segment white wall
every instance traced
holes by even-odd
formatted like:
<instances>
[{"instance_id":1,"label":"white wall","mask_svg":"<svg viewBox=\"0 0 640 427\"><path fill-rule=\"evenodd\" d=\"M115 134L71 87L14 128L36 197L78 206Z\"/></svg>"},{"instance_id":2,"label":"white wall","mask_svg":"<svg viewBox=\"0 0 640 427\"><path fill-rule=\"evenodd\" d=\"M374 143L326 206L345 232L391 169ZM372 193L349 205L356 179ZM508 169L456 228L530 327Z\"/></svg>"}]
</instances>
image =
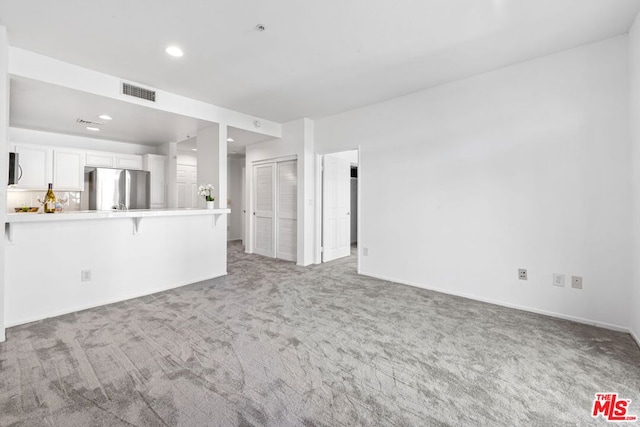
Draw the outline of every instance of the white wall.
<instances>
[{"instance_id":1,"label":"white wall","mask_svg":"<svg viewBox=\"0 0 640 427\"><path fill-rule=\"evenodd\" d=\"M141 219L139 235L133 235L133 220L129 218L44 222L18 223L12 225L14 239L6 248L6 320L8 325L15 325L152 293L196 282L226 274L226 215L221 215L215 226L213 215L197 216L151 217ZM81 270L92 270L92 281L81 283ZM43 244L43 235L50 244Z\"/></svg>"},{"instance_id":2,"label":"white wall","mask_svg":"<svg viewBox=\"0 0 640 427\"><path fill-rule=\"evenodd\" d=\"M308 119L302 119L282 124L282 139L272 140L247 146L246 153L246 166L245 175L248 188L247 195L247 213L245 221L246 239L246 252L252 252L253 226L250 214L253 210L253 189L252 166L254 162L293 156L297 156L298 164L298 195L297 264L305 266L313 264L315 256L315 209L314 204L315 180L314 133L313 122Z\"/></svg>"},{"instance_id":3,"label":"white wall","mask_svg":"<svg viewBox=\"0 0 640 427\"><path fill-rule=\"evenodd\" d=\"M631 291L631 207L627 39L621 36L509 67L316 121L315 145L319 153L330 153L360 146L361 218L359 246L368 248L369 255L360 257L362 273L441 291L617 328L629 328ZM551 286L553 273L564 273L568 284L572 274L584 277L584 290ZM517 268L528 268L529 281L517 279Z\"/></svg>"},{"instance_id":4,"label":"white wall","mask_svg":"<svg viewBox=\"0 0 640 427\"><path fill-rule=\"evenodd\" d=\"M89 150L113 152L127 154L157 154L157 147L153 146L137 144L108 140L48 132L21 128L11 127L9 130L9 138L12 143L23 143L83 149Z\"/></svg>"},{"instance_id":5,"label":"white wall","mask_svg":"<svg viewBox=\"0 0 640 427\"><path fill-rule=\"evenodd\" d=\"M231 204L227 206L231 209L228 222L228 240L238 240L242 238L242 221L243 219L241 199L242 195L242 169L245 163L245 159L235 158L228 158L227 180L228 192L228 198Z\"/></svg>"},{"instance_id":6,"label":"white wall","mask_svg":"<svg viewBox=\"0 0 640 427\"><path fill-rule=\"evenodd\" d=\"M347 151L343 151L335 153L331 153L332 157L336 157L349 161L352 166L357 166L358 164L358 150L349 150Z\"/></svg>"},{"instance_id":7,"label":"white wall","mask_svg":"<svg viewBox=\"0 0 640 427\"><path fill-rule=\"evenodd\" d=\"M8 64L8 42L5 26L0 26L0 95L0 136L0 177L8 178L7 161L7 157L9 141L8 136L9 112L9 87ZM0 342L5 341L5 309L6 305L5 294L5 239L3 235L0 244ZM6 220L7 186L4 181L0 181L0 224L4 224Z\"/></svg>"},{"instance_id":8,"label":"white wall","mask_svg":"<svg viewBox=\"0 0 640 427\"><path fill-rule=\"evenodd\" d=\"M630 99L630 114L633 174L632 178L633 186L633 242L634 246L633 255L633 286L631 302L631 331L640 346L640 14L636 19L629 35L628 51L629 57Z\"/></svg>"},{"instance_id":9,"label":"white wall","mask_svg":"<svg viewBox=\"0 0 640 427\"><path fill-rule=\"evenodd\" d=\"M188 154L181 153L179 152L177 156L177 164L197 166L197 156Z\"/></svg>"}]
</instances>

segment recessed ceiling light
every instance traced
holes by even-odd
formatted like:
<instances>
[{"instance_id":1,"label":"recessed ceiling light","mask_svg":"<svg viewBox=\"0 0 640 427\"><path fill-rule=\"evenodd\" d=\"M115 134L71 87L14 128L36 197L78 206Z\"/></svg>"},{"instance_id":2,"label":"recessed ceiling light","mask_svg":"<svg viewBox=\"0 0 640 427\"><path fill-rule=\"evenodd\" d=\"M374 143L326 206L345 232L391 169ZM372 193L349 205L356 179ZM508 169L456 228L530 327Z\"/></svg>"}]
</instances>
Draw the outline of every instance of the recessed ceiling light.
<instances>
[{"instance_id":1,"label":"recessed ceiling light","mask_svg":"<svg viewBox=\"0 0 640 427\"><path fill-rule=\"evenodd\" d=\"M92 131L100 131L100 128L97 127L87 126L86 129Z\"/></svg>"},{"instance_id":2,"label":"recessed ceiling light","mask_svg":"<svg viewBox=\"0 0 640 427\"><path fill-rule=\"evenodd\" d=\"M97 117L103 120L108 120L106 121L112 120L112 117L106 114L102 114Z\"/></svg>"},{"instance_id":3,"label":"recessed ceiling light","mask_svg":"<svg viewBox=\"0 0 640 427\"><path fill-rule=\"evenodd\" d=\"M168 46L165 50L168 55L175 57L181 57L183 56L183 52L179 47L175 46Z\"/></svg>"},{"instance_id":4,"label":"recessed ceiling light","mask_svg":"<svg viewBox=\"0 0 640 427\"><path fill-rule=\"evenodd\" d=\"M193 148L192 151L197 151L197 148Z\"/></svg>"},{"instance_id":5,"label":"recessed ceiling light","mask_svg":"<svg viewBox=\"0 0 640 427\"><path fill-rule=\"evenodd\" d=\"M227 138L227 142L234 142L234 139L232 138Z\"/></svg>"}]
</instances>

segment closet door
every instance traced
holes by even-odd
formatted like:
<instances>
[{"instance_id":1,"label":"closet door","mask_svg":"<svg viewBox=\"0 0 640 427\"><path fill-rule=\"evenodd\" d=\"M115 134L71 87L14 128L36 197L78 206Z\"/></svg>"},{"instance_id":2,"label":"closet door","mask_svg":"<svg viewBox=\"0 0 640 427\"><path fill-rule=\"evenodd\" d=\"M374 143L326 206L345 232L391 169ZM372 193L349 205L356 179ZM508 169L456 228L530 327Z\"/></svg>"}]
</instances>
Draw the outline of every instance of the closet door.
<instances>
[{"instance_id":1,"label":"closet door","mask_svg":"<svg viewBox=\"0 0 640 427\"><path fill-rule=\"evenodd\" d=\"M290 161L277 163L277 190L276 223L277 235L276 240L277 246L276 257L282 259L292 261L296 261L297 257L297 161Z\"/></svg>"},{"instance_id":2,"label":"closet door","mask_svg":"<svg viewBox=\"0 0 640 427\"><path fill-rule=\"evenodd\" d=\"M259 165L254 166L254 190L255 188L253 220L254 224L253 252L264 256L275 257L275 217L274 213L275 209L275 177L276 167L274 163L269 164Z\"/></svg>"}]
</instances>

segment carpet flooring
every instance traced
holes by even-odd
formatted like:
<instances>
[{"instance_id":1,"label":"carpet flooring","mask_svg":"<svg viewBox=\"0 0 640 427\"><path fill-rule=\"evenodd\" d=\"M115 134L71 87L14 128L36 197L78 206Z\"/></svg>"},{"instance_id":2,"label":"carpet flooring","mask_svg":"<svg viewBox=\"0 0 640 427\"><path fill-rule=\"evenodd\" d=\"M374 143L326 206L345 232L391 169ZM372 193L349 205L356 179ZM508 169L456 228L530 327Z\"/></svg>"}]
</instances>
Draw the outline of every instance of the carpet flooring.
<instances>
[{"instance_id":1,"label":"carpet flooring","mask_svg":"<svg viewBox=\"0 0 640 427\"><path fill-rule=\"evenodd\" d=\"M8 329L8 340L0 346L0 425L51 426L537 426L607 424L590 416L595 392L618 392L622 398L632 399L629 413L640 416L640 351L629 335L356 275L354 256L318 266L302 268L289 263L243 253L239 244L229 244L229 276L148 296Z\"/></svg>"}]
</instances>

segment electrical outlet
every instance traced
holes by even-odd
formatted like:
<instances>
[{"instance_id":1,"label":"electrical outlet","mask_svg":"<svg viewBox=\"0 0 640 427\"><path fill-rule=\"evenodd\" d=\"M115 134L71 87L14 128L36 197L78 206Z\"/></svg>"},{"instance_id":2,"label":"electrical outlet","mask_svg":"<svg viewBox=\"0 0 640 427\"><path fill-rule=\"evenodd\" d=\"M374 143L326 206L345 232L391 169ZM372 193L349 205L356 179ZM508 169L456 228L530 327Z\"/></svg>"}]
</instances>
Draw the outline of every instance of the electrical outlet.
<instances>
[{"instance_id":1,"label":"electrical outlet","mask_svg":"<svg viewBox=\"0 0 640 427\"><path fill-rule=\"evenodd\" d=\"M565 285L565 276L564 274L560 274L554 273L553 276L553 285L555 286L564 287Z\"/></svg>"},{"instance_id":2,"label":"electrical outlet","mask_svg":"<svg viewBox=\"0 0 640 427\"><path fill-rule=\"evenodd\" d=\"M572 276L572 288L577 289L582 289L582 277L578 276Z\"/></svg>"},{"instance_id":3,"label":"electrical outlet","mask_svg":"<svg viewBox=\"0 0 640 427\"><path fill-rule=\"evenodd\" d=\"M81 273L81 281L83 282L87 282L91 281L92 275L91 270L82 270Z\"/></svg>"},{"instance_id":4,"label":"electrical outlet","mask_svg":"<svg viewBox=\"0 0 640 427\"><path fill-rule=\"evenodd\" d=\"M519 280L528 280L527 274L527 270L525 269L518 269L518 274Z\"/></svg>"},{"instance_id":5,"label":"electrical outlet","mask_svg":"<svg viewBox=\"0 0 640 427\"><path fill-rule=\"evenodd\" d=\"M364 256L368 256L368 248L364 247L362 249L362 255Z\"/></svg>"}]
</instances>

